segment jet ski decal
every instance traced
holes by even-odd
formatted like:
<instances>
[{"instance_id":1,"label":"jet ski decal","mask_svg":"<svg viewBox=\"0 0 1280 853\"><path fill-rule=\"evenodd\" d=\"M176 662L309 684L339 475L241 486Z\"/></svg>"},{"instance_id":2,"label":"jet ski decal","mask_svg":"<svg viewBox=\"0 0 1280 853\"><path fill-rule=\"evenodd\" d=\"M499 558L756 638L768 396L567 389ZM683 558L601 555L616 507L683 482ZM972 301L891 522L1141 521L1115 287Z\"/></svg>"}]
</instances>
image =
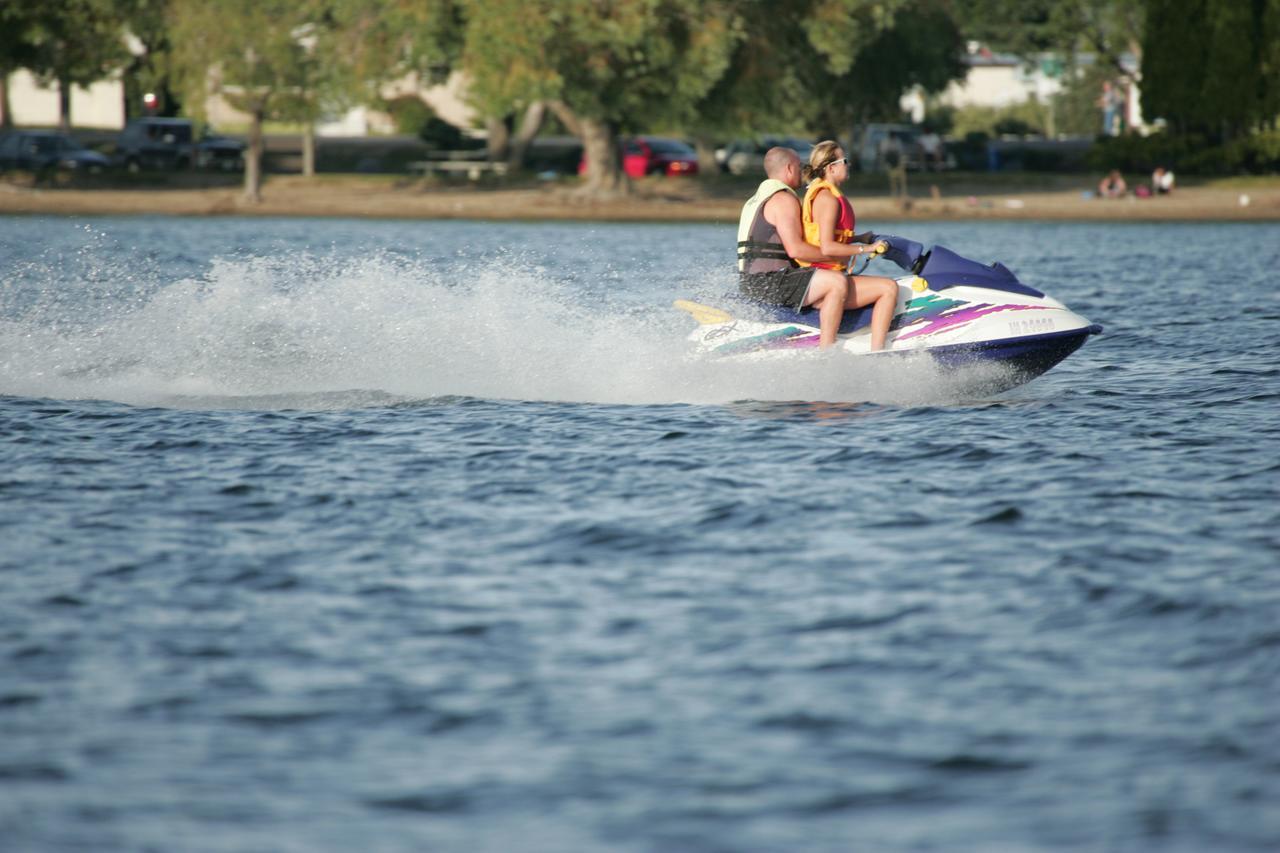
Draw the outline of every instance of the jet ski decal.
<instances>
[{"instance_id":1,"label":"jet ski decal","mask_svg":"<svg viewBox=\"0 0 1280 853\"><path fill-rule=\"evenodd\" d=\"M799 348L818 346L820 336L811 330L793 326L789 326L784 328L770 331L766 333L716 346L714 352L721 354L731 354L763 349Z\"/></svg>"},{"instance_id":2,"label":"jet ski decal","mask_svg":"<svg viewBox=\"0 0 1280 853\"><path fill-rule=\"evenodd\" d=\"M913 299L908 306L909 310L902 317L899 327L912 329L898 334L894 340L900 341L933 334L962 327L984 316L1004 311L1042 310L1041 306L1008 304L966 303L960 300L948 299L930 295L922 299ZM958 305L967 306L958 310L949 310ZM918 325L922 327L911 328Z\"/></svg>"}]
</instances>

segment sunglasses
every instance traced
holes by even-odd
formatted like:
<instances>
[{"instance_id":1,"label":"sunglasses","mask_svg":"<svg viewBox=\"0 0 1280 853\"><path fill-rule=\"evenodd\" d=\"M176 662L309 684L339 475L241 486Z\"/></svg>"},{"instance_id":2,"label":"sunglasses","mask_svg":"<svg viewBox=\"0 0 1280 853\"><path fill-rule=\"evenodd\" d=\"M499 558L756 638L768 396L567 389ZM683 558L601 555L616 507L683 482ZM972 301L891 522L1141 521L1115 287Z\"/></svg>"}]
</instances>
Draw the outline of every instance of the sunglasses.
<instances>
[{"instance_id":1,"label":"sunglasses","mask_svg":"<svg viewBox=\"0 0 1280 853\"><path fill-rule=\"evenodd\" d=\"M849 160L847 156L842 158L830 161L824 169L833 166L840 164L849 165Z\"/></svg>"}]
</instances>

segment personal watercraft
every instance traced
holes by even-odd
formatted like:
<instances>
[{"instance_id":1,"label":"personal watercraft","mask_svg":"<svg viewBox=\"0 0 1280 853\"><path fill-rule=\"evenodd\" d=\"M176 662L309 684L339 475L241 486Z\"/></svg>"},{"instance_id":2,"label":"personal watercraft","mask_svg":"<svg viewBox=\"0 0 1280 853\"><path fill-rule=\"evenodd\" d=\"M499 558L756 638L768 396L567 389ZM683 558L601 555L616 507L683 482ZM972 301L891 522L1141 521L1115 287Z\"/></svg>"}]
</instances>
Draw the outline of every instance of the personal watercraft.
<instances>
[{"instance_id":1,"label":"personal watercraft","mask_svg":"<svg viewBox=\"0 0 1280 853\"><path fill-rule=\"evenodd\" d=\"M896 278L899 296L885 351L874 356L926 353L944 369L994 364L1003 367L995 384L1010 388L1046 372L1080 347L1088 337L1103 330L1053 298L1021 282L1007 267L997 262L988 265L972 261L939 244L926 251L922 244L901 237L879 236L889 246L882 256L909 274ZM813 308L798 310L752 302L736 296L726 301L733 311L679 299L674 305L690 313L700 325L689 337L698 355L751 361L792 357L799 351L816 350L819 342L818 311ZM869 354L871 308L846 310L838 332L836 348L852 354Z\"/></svg>"}]
</instances>

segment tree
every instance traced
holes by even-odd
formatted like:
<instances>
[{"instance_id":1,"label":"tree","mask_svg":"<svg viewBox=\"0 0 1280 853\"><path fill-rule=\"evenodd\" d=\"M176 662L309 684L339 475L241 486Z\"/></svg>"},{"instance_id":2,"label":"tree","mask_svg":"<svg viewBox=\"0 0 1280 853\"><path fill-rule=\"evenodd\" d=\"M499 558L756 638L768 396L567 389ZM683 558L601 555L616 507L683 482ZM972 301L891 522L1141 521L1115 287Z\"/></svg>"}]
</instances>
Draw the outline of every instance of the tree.
<instances>
[{"instance_id":1,"label":"tree","mask_svg":"<svg viewBox=\"0 0 1280 853\"><path fill-rule=\"evenodd\" d=\"M941 0L910 0L899 8L893 18L884 20L863 39L859 50L849 52L847 68L833 62L823 66L803 66L809 75L806 90L827 95L808 99L809 124L830 137L868 121L899 119L901 115L900 98L910 88L918 86L927 93L939 93L952 81L963 77L966 69L963 63L964 42L957 26Z\"/></svg>"},{"instance_id":2,"label":"tree","mask_svg":"<svg viewBox=\"0 0 1280 853\"><path fill-rule=\"evenodd\" d=\"M323 41L320 52L325 58L324 100L329 108L363 103L386 108L381 90L388 83L410 78L423 85L445 82L457 66L462 47L464 25L463 0L327 0Z\"/></svg>"},{"instance_id":3,"label":"tree","mask_svg":"<svg viewBox=\"0 0 1280 853\"><path fill-rule=\"evenodd\" d=\"M1070 63L1078 52L1091 53L1118 74L1126 75L1130 73L1123 60L1124 53L1138 55L1141 49L1147 12L1144 0L953 0L964 37L979 41L993 48L1031 59L1043 52L1057 53ZM1180 17L1189 17L1186 3L1175 13Z\"/></svg>"},{"instance_id":4,"label":"tree","mask_svg":"<svg viewBox=\"0 0 1280 853\"><path fill-rule=\"evenodd\" d=\"M803 128L828 138L838 138L860 123L879 118L896 119L900 115L899 100L904 91L917 85L932 93L963 75L963 41L943 0L893 0L889 2L846 0L792 4L783 15L773 3L748 1L737 4L741 37L727 71L697 108L693 126L701 137Z\"/></svg>"},{"instance_id":5,"label":"tree","mask_svg":"<svg viewBox=\"0 0 1280 853\"><path fill-rule=\"evenodd\" d=\"M245 169L244 198L251 202L260 202L262 181L263 124L266 119L288 117L307 83L308 56L302 40L316 13L312 5L284 0L223 0L215 5L206 0L171 0L170 21L175 82L190 112L201 118L205 115L205 102L211 94L221 94L231 106L249 115L250 121Z\"/></svg>"},{"instance_id":6,"label":"tree","mask_svg":"<svg viewBox=\"0 0 1280 853\"><path fill-rule=\"evenodd\" d=\"M691 119L697 105L728 68L731 52L739 37L731 0L466 0L465 5L465 39L460 64L470 77L469 98L487 118L505 116L542 100L583 143L587 164L585 187L591 193L626 192L628 185L619 168L618 134L675 125Z\"/></svg>"},{"instance_id":7,"label":"tree","mask_svg":"<svg viewBox=\"0 0 1280 853\"><path fill-rule=\"evenodd\" d=\"M1264 0L1261 26L1259 32L1259 42L1262 47L1260 56L1259 83L1262 90L1260 110L1263 122L1274 128L1280 120L1280 0Z\"/></svg>"},{"instance_id":8,"label":"tree","mask_svg":"<svg viewBox=\"0 0 1280 853\"><path fill-rule=\"evenodd\" d=\"M168 12L169 0L115 0L125 26L133 41L132 58L123 69L125 97L125 115L131 117L137 115L144 93L153 93L156 97L155 113L164 116L178 115L180 105L170 86L169 75L169 60L171 49L168 26Z\"/></svg>"},{"instance_id":9,"label":"tree","mask_svg":"<svg viewBox=\"0 0 1280 853\"><path fill-rule=\"evenodd\" d=\"M114 0L62 0L56 7L43 6L31 11L19 38L23 41L24 64L42 81L56 83L59 91L59 125L65 133L71 126L70 102L72 86L89 86L118 70L128 58L124 40L124 25Z\"/></svg>"},{"instance_id":10,"label":"tree","mask_svg":"<svg viewBox=\"0 0 1280 853\"><path fill-rule=\"evenodd\" d=\"M18 69L30 66L35 62L37 41L39 37L41 10L34 4L4 2L0 7L0 129L11 129L13 122L8 100L8 75Z\"/></svg>"},{"instance_id":11,"label":"tree","mask_svg":"<svg viewBox=\"0 0 1280 853\"><path fill-rule=\"evenodd\" d=\"M1148 24L1143 49L1144 108L1147 113L1165 118L1177 133L1199 132L1221 143L1261 125L1274 123L1279 102L1275 84L1280 81L1280 50L1274 41L1280 29L1280 3L1275 0L1187 0L1177 3L1166 0L1145 0Z\"/></svg>"}]
</instances>

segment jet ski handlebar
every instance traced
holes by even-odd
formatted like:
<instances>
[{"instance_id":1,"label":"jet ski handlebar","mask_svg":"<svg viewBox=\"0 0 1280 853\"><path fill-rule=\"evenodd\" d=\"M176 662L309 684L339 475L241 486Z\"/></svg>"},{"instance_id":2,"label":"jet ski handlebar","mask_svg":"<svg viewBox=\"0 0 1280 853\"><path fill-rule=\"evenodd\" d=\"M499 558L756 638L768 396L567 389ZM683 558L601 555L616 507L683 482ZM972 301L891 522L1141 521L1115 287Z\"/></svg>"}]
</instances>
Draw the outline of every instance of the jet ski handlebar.
<instances>
[{"instance_id":1,"label":"jet ski handlebar","mask_svg":"<svg viewBox=\"0 0 1280 853\"><path fill-rule=\"evenodd\" d=\"M879 243L875 253L865 260L869 264L872 259L882 255L906 271L916 273L927 257L924 247L921 243L897 236L868 234L869 241L874 244ZM866 255L860 255L850 259L849 272L853 272L854 259ZM865 263L861 269L867 268Z\"/></svg>"}]
</instances>

